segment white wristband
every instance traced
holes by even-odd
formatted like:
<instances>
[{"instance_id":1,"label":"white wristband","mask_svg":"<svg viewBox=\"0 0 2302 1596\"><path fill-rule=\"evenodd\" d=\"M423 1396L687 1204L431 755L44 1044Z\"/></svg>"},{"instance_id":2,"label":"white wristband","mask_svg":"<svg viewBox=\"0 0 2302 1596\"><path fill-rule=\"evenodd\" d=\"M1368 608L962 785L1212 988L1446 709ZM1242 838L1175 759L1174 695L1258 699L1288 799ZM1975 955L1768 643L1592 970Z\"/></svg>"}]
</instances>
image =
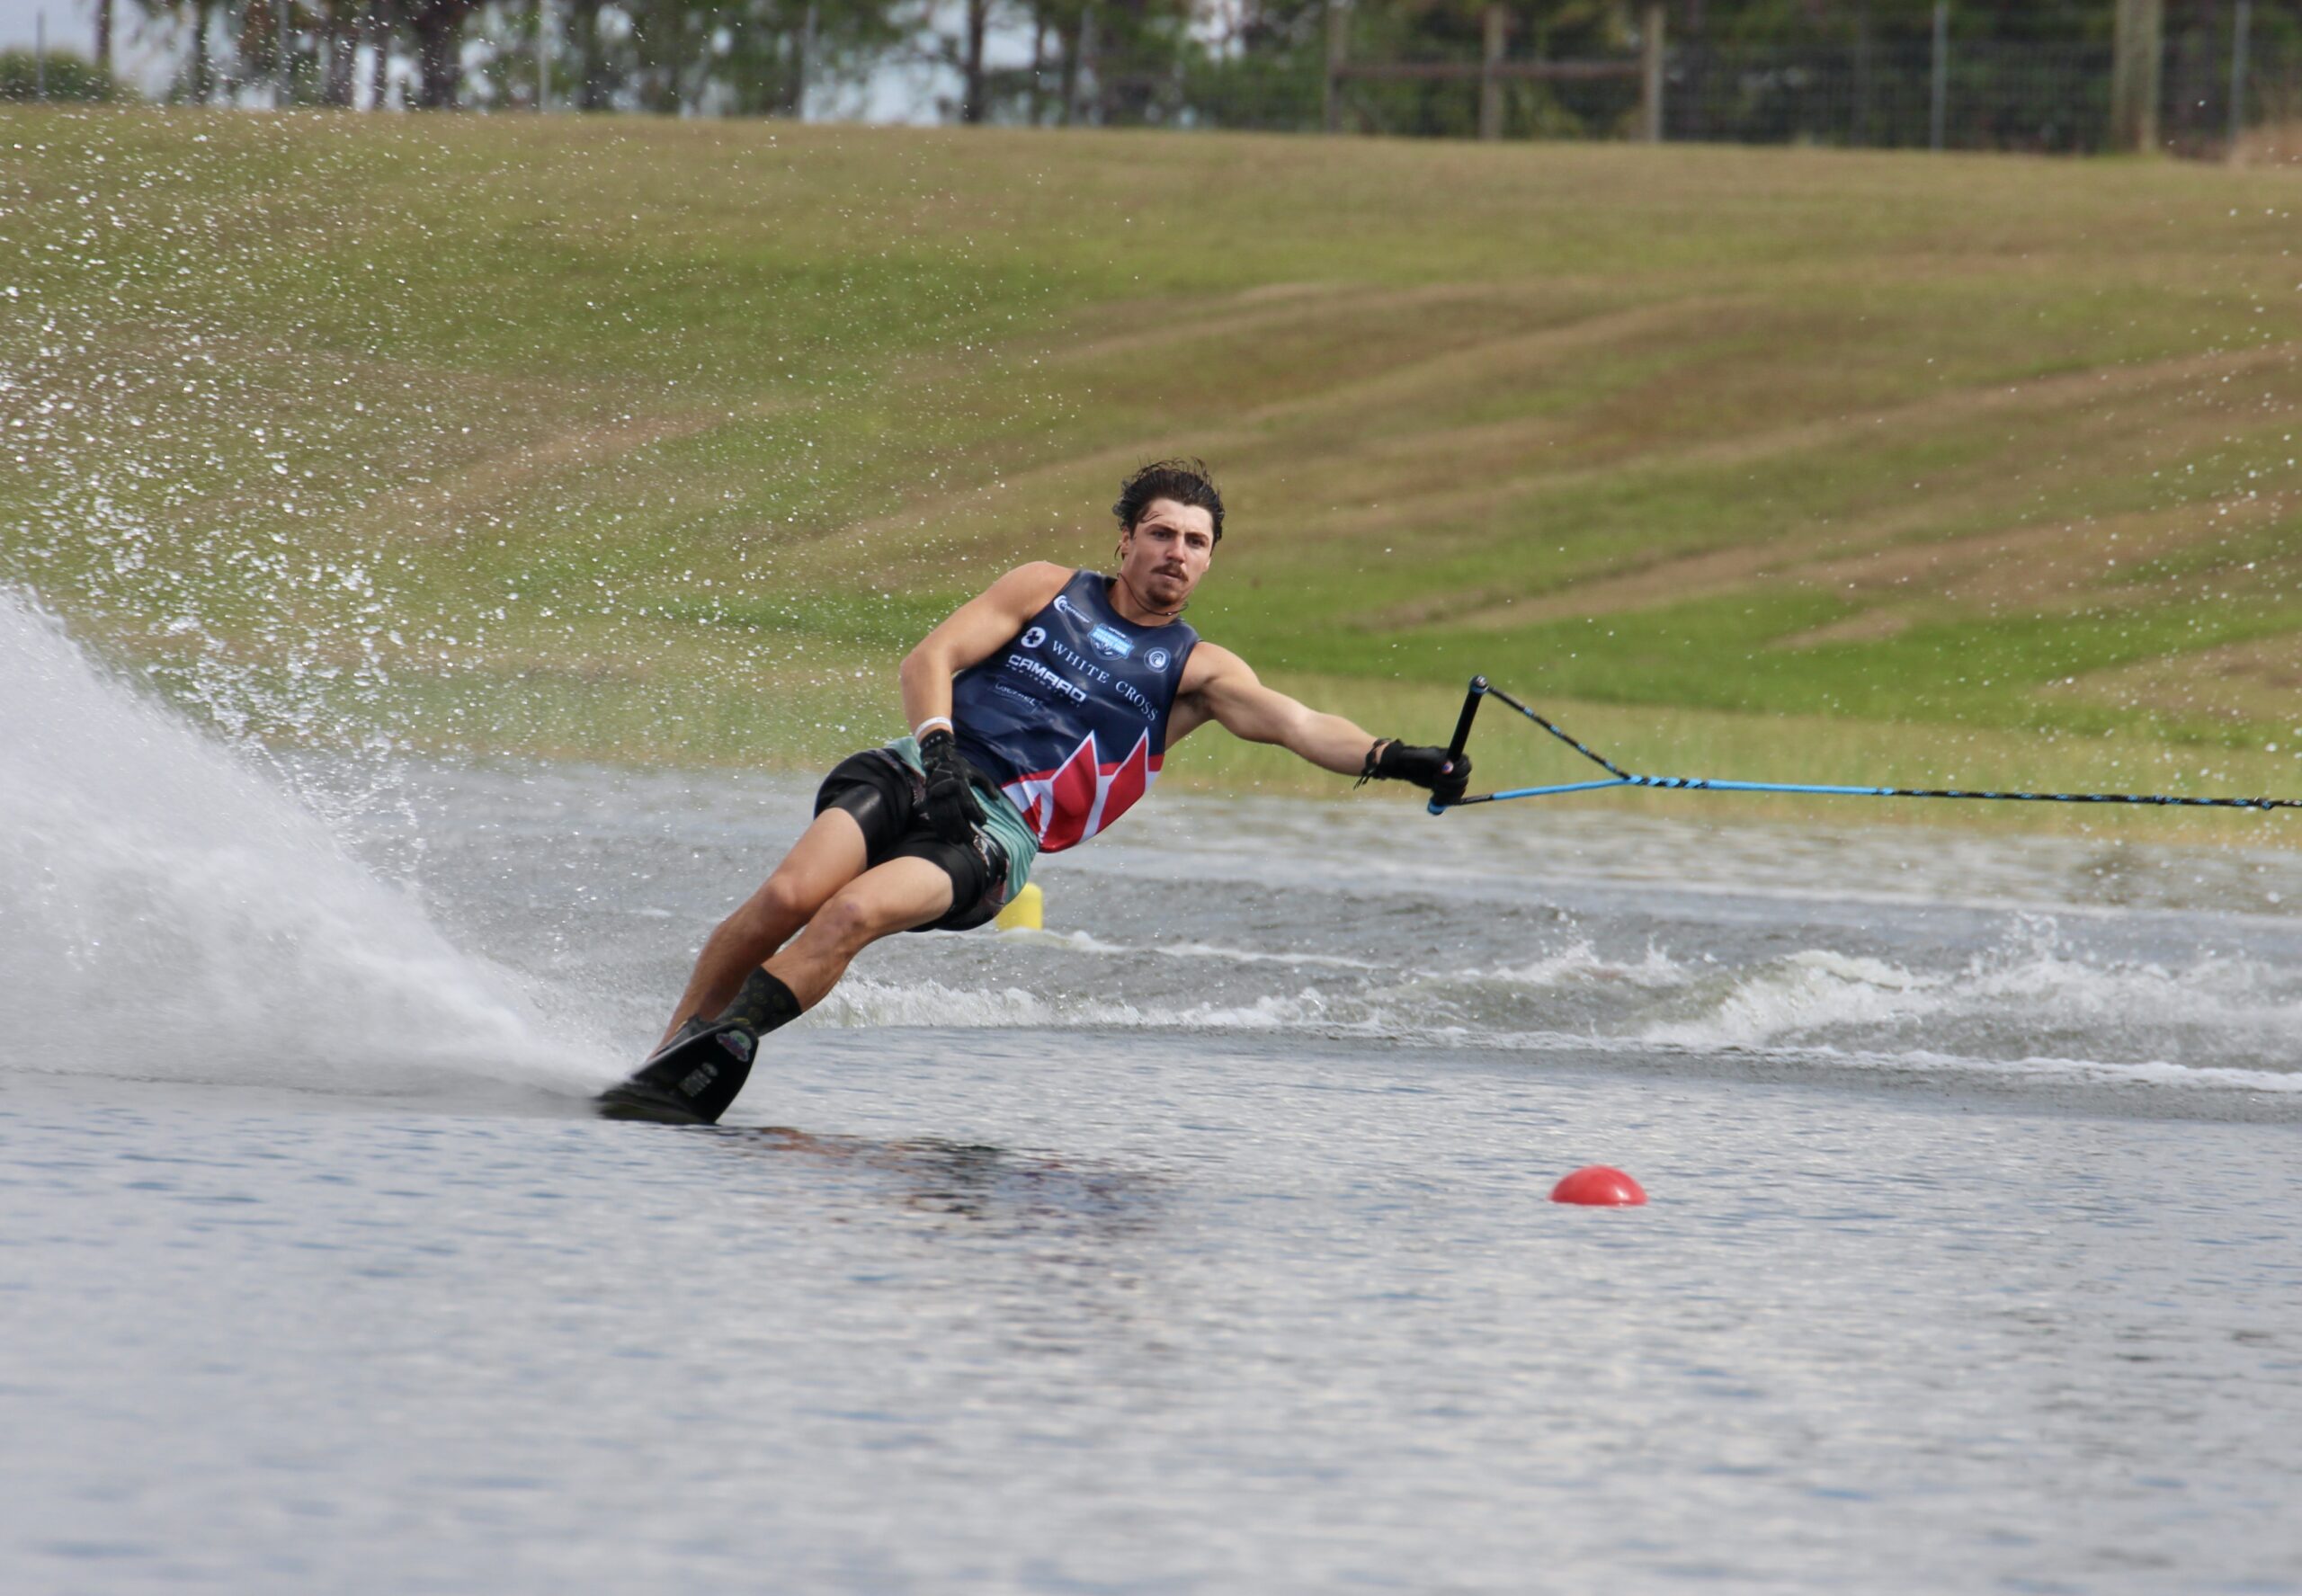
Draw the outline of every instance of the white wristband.
<instances>
[{"instance_id":1,"label":"white wristband","mask_svg":"<svg viewBox=\"0 0 2302 1596\"><path fill-rule=\"evenodd\" d=\"M939 727L947 731L957 733L954 722L948 716L934 716L924 720L915 729L915 740L923 741L931 730Z\"/></svg>"}]
</instances>

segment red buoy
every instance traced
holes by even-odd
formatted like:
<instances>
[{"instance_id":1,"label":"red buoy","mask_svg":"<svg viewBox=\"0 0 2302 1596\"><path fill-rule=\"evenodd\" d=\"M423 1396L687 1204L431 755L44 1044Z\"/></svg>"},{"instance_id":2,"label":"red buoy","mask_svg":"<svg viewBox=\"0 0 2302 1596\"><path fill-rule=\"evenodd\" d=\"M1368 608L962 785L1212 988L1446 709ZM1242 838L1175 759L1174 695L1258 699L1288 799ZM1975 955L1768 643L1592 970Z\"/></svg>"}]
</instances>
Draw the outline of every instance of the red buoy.
<instances>
[{"instance_id":1,"label":"red buoy","mask_svg":"<svg viewBox=\"0 0 2302 1596\"><path fill-rule=\"evenodd\" d=\"M1576 1170L1562 1178L1554 1188L1550 1198L1557 1202L1592 1206L1636 1206L1646 1203L1646 1194L1634 1179L1619 1169L1603 1165L1591 1165Z\"/></svg>"}]
</instances>

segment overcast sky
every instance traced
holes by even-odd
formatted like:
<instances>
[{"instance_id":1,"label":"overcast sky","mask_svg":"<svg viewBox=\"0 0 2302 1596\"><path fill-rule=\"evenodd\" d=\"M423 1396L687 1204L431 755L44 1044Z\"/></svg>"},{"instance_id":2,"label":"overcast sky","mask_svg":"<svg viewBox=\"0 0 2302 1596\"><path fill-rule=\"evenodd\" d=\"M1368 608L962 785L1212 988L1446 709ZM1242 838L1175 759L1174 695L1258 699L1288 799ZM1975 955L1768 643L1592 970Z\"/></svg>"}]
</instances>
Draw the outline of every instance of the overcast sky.
<instances>
[{"instance_id":1,"label":"overcast sky","mask_svg":"<svg viewBox=\"0 0 2302 1596\"><path fill-rule=\"evenodd\" d=\"M93 13L66 0L0 0L0 48L30 48L35 41L36 15L45 11L50 44L67 46L85 57L93 51Z\"/></svg>"}]
</instances>

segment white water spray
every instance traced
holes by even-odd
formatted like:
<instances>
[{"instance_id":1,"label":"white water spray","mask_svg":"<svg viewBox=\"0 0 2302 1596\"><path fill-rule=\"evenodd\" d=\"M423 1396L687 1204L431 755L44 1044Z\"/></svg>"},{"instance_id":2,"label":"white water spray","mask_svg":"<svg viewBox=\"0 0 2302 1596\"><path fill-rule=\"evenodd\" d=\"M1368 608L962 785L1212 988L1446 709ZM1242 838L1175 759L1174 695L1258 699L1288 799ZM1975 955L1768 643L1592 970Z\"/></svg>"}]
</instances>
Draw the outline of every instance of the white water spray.
<instances>
[{"instance_id":1,"label":"white water spray","mask_svg":"<svg viewBox=\"0 0 2302 1596\"><path fill-rule=\"evenodd\" d=\"M242 762L91 662L54 619L21 592L0 589L0 1072L239 1083L352 1094L459 1099L576 1091L601 1073L596 1061L571 1057L547 1035L511 980L452 947L412 902L355 863L321 824Z\"/></svg>"}]
</instances>

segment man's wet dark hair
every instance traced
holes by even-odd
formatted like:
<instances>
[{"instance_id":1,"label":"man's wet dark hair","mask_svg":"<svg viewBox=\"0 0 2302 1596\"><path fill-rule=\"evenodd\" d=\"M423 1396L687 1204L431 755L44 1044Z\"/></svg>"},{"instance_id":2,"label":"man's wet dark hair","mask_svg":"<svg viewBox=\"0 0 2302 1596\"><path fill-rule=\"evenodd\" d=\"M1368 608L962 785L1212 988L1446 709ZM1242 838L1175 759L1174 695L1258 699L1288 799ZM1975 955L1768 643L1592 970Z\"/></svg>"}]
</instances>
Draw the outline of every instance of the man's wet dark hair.
<instances>
[{"instance_id":1,"label":"man's wet dark hair","mask_svg":"<svg viewBox=\"0 0 2302 1596\"><path fill-rule=\"evenodd\" d=\"M1213 542L1219 543L1223 533L1224 510L1221 496L1203 459L1178 458L1156 461L1142 466L1122 482L1120 497L1111 509L1124 531L1132 532L1150 503L1162 498L1208 511L1212 518Z\"/></svg>"}]
</instances>

